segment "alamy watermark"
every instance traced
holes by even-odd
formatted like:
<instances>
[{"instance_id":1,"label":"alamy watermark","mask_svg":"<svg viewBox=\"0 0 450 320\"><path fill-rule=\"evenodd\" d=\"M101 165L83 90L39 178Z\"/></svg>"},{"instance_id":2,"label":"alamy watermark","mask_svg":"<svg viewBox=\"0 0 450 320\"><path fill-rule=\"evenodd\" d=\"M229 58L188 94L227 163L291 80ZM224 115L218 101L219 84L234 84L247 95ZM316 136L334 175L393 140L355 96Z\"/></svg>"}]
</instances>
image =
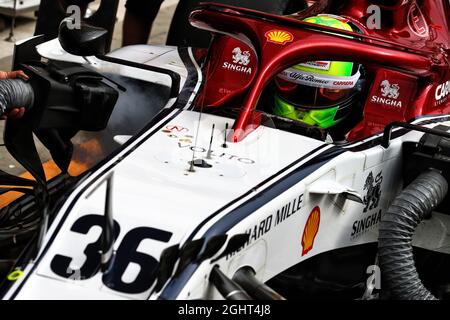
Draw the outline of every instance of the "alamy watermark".
<instances>
[{"instance_id":1,"label":"alamy watermark","mask_svg":"<svg viewBox=\"0 0 450 320\"><path fill-rule=\"evenodd\" d=\"M69 17L69 21L68 26L67 24L68 29L73 30L77 29L77 30L81 29L82 11L80 7L76 5L72 5L68 7L66 12Z\"/></svg>"},{"instance_id":2,"label":"alamy watermark","mask_svg":"<svg viewBox=\"0 0 450 320\"><path fill-rule=\"evenodd\" d=\"M367 13L371 15L367 18L367 28L370 30L379 29L377 30L381 29L381 9L379 6L375 5L370 5L367 9Z\"/></svg>"},{"instance_id":3,"label":"alamy watermark","mask_svg":"<svg viewBox=\"0 0 450 320\"><path fill-rule=\"evenodd\" d=\"M381 29L381 15L382 17L381 8L377 5L370 5L367 9L366 13L371 15L367 18L366 25L369 30ZM81 29L82 11L80 7L76 5L71 5L67 8L66 13L71 21L69 22L68 27L71 30L77 29Z\"/></svg>"},{"instance_id":4,"label":"alamy watermark","mask_svg":"<svg viewBox=\"0 0 450 320\"><path fill-rule=\"evenodd\" d=\"M370 275L369 276L367 280L366 285L367 289L372 290L380 290L381 288L381 270L379 266L377 265L370 265L366 270L366 274Z\"/></svg>"},{"instance_id":5,"label":"alamy watermark","mask_svg":"<svg viewBox=\"0 0 450 320\"><path fill-rule=\"evenodd\" d=\"M83 278L81 274L81 270L79 268L73 269L70 267L68 267L66 271L68 275L69 273L70 275L69 280L78 281L83 280Z\"/></svg>"}]
</instances>

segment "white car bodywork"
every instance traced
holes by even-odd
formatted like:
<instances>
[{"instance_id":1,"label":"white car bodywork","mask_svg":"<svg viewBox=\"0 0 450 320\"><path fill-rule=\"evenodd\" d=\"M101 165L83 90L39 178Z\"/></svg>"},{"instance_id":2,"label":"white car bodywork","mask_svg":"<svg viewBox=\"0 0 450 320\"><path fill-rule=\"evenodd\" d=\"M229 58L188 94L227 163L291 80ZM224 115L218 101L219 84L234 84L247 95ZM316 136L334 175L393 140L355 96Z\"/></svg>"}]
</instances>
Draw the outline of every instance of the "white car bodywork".
<instances>
[{"instance_id":1,"label":"white car bodywork","mask_svg":"<svg viewBox=\"0 0 450 320\"><path fill-rule=\"evenodd\" d=\"M23 270L23 276L14 282L4 299L218 299L222 298L207 280L214 264L230 277L243 266L251 266L259 279L265 282L287 269L319 254L341 248L376 242L379 217L401 188L402 142L419 140L423 134L397 129L390 147L386 149L376 142L380 135L354 144L339 146L262 125L241 143L227 143L227 148L223 148L226 124L232 125L234 120L190 110L192 101L199 89L201 74L199 66L189 72L175 48L151 46L136 46L115 51L112 55L124 59L170 69L180 74L183 88L190 72L196 72L197 83L193 88L189 99L175 109L170 109L175 103L174 99L169 101L164 112L144 133L134 138L119 136L116 140L125 145L120 152L79 184L68 197L49 229L39 256ZM142 272L150 272L134 261L127 262L122 273L112 286L100 271L88 279L77 279L77 272L87 261L85 250L101 236L101 228L94 224L82 232L73 230L79 221L104 214L106 188L104 178L114 173L113 196L113 216L121 230L113 248L119 251L124 239L140 228L149 234L153 231L162 233L160 240L146 236L135 241L135 251L158 261L164 248L194 240L224 234L232 235L248 233L251 237L243 248L216 261L212 258L197 264L193 263L169 280L161 291L154 292L154 280L137 289L133 285ZM168 85L168 77L100 61L94 58L88 58L94 68ZM39 47L40 54L47 59L87 63L83 58L67 55L55 40ZM58 255L70 260L68 273L70 277L60 276L52 264ZM419 231L416 245L435 250L442 247L443 238L421 239ZM450 124L448 116L424 118L415 122L433 127L437 124ZM188 172L193 157L207 161L212 168L195 168L195 172ZM211 157L207 159L212 126L215 126ZM369 190L378 187L381 192L379 199L374 199ZM367 184L369 175L375 180ZM420 229L426 229L426 222Z\"/></svg>"}]
</instances>

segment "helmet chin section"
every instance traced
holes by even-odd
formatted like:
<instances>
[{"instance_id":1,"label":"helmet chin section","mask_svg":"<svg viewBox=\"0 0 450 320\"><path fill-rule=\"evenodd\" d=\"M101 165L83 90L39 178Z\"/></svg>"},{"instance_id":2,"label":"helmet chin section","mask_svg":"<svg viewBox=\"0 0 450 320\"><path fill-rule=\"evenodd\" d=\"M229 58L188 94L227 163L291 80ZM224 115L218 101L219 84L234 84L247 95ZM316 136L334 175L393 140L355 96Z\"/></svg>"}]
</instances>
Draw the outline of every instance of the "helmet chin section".
<instances>
[{"instance_id":1,"label":"helmet chin section","mask_svg":"<svg viewBox=\"0 0 450 320\"><path fill-rule=\"evenodd\" d=\"M359 91L355 91L349 94L345 99L341 99L338 103L320 107L314 106L302 105L297 103L293 103L285 99L280 94L275 94L274 99L274 104L273 113L278 116L286 118L300 122L305 125L317 127L321 129L329 129L334 127L349 116L353 109L358 104L358 100L360 96Z\"/></svg>"}]
</instances>

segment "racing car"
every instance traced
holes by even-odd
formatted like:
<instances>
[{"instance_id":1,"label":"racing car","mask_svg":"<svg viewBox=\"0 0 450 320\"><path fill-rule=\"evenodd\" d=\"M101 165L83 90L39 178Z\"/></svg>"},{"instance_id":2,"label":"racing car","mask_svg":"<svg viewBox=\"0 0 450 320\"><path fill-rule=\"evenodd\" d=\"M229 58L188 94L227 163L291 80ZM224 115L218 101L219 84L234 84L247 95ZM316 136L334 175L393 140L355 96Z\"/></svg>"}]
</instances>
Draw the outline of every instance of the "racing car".
<instances>
[{"instance_id":1,"label":"racing car","mask_svg":"<svg viewBox=\"0 0 450 320\"><path fill-rule=\"evenodd\" d=\"M7 121L4 138L9 153L28 171L28 177L2 172L3 193L14 191L24 194L0 209L0 252L1 298L6 299L144 299L157 300L190 299L266 300L309 299L447 299L450 292L450 253L448 197L450 138L449 2L445 0L389 1L320 1L309 1L307 8L295 14L283 16L217 3L204 3L190 14L190 24L214 34L209 49L145 45L126 47L107 53L105 47L106 30L83 24L81 30L70 28L70 19L62 22L58 38L46 43L38 36L16 45L15 62L31 79L26 84L32 97L25 118ZM59 171L50 176L48 163L42 164L36 137L45 148ZM382 29L367 24L373 4L380 10Z\"/></svg>"}]
</instances>

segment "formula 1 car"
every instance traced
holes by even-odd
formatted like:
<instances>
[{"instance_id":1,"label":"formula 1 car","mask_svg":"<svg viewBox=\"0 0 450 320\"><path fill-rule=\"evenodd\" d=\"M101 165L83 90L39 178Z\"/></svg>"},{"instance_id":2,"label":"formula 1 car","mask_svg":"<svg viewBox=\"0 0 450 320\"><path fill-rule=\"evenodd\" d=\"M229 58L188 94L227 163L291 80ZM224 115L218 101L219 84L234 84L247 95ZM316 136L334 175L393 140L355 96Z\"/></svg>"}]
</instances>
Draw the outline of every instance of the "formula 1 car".
<instances>
[{"instance_id":1,"label":"formula 1 car","mask_svg":"<svg viewBox=\"0 0 450 320\"><path fill-rule=\"evenodd\" d=\"M81 30L70 28L70 19L61 24L59 38L43 44L38 36L16 46L15 64L29 75L34 98L24 119L7 121L4 138L7 149L34 179L1 173L2 192L16 191L25 194L0 210L0 255L1 295L3 299L348 299L447 299L450 292L450 222L447 192L450 175L450 72L448 55L450 48L450 4L447 0L387 1L320 1L310 1L308 8L293 15L281 16L220 4L204 3L190 15L190 24L215 34L208 50L157 46L130 46L105 54L105 30L83 24ZM274 115L270 110L274 78L295 64L317 60L355 61L364 65L365 85L359 98L359 107L339 130L329 130ZM365 26L372 4L380 9L383 28L368 28L365 34L305 22L304 18L326 13L347 18ZM45 146L60 171L50 179L47 164L42 165L34 136Z\"/></svg>"}]
</instances>

